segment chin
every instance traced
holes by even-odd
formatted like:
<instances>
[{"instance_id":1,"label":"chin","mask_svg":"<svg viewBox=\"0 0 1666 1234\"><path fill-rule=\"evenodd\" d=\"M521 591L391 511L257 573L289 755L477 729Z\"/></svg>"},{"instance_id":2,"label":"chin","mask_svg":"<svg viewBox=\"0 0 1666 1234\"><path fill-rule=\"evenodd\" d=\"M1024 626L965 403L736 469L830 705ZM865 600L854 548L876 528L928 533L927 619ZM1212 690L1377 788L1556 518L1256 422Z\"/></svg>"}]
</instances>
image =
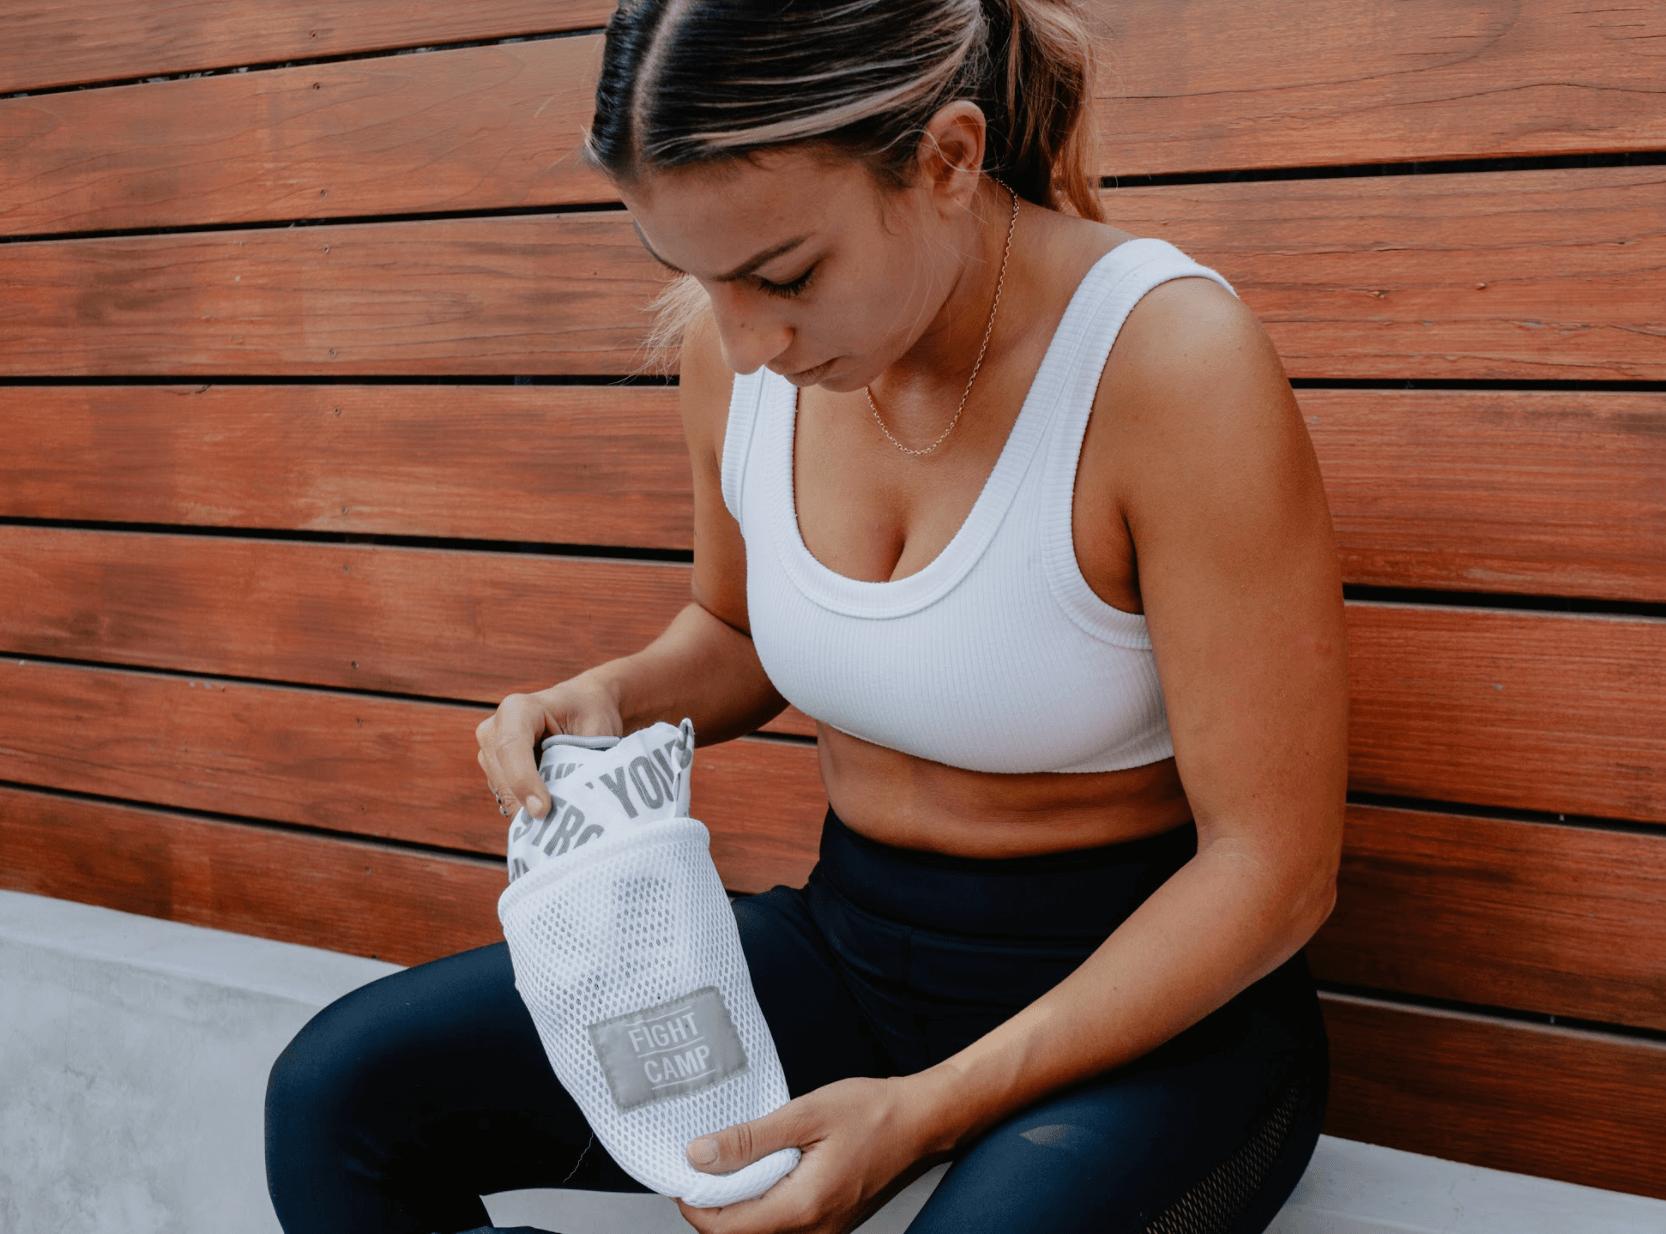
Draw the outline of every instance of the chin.
<instances>
[{"instance_id":1,"label":"chin","mask_svg":"<svg viewBox=\"0 0 1666 1234\"><path fill-rule=\"evenodd\" d=\"M852 378L845 372L840 367L844 358L842 357L830 370L811 384L825 389L844 391L859 388L860 383L852 384Z\"/></svg>"},{"instance_id":2,"label":"chin","mask_svg":"<svg viewBox=\"0 0 1666 1234\"><path fill-rule=\"evenodd\" d=\"M805 378L791 377L787 379L801 388L811 386L833 388L828 379L834 372L844 357L837 357L816 368L822 370L814 376ZM816 374L816 369L810 371Z\"/></svg>"}]
</instances>

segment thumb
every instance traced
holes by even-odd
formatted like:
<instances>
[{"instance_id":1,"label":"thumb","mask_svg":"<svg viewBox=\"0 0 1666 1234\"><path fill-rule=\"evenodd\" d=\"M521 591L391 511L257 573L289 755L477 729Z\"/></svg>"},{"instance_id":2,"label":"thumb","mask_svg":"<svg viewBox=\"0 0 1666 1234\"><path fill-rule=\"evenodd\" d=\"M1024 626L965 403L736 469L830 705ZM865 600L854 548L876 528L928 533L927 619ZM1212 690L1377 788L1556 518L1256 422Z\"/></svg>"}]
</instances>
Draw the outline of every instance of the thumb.
<instances>
[{"instance_id":1,"label":"thumb","mask_svg":"<svg viewBox=\"0 0 1666 1234\"><path fill-rule=\"evenodd\" d=\"M790 1103L761 1118L727 1127L694 1140L687 1147L688 1160L702 1171L728 1173L739 1169L780 1149L797 1143L790 1135L792 1121L783 1115Z\"/></svg>"}]
</instances>

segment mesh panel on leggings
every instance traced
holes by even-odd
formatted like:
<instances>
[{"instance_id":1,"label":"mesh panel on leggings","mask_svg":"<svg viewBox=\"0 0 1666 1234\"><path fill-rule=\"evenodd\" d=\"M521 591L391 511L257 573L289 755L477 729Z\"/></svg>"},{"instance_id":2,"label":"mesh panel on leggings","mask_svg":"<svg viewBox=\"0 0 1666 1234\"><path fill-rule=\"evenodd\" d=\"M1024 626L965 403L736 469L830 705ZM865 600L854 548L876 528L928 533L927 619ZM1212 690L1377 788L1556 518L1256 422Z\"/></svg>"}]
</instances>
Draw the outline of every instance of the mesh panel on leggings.
<instances>
[{"instance_id":1,"label":"mesh panel on leggings","mask_svg":"<svg viewBox=\"0 0 1666 1234\"><path fill-rule=\"evenodd\" d=\"M1238 1219L1261 1188L1268 1173L1287 1140L1298 1108L1310 1090L1311 1081L1300 1077L1288 1087L1241 1147L1142 1229L1142 1234L1231 1234Z\"/></svg>"}]
</instances>

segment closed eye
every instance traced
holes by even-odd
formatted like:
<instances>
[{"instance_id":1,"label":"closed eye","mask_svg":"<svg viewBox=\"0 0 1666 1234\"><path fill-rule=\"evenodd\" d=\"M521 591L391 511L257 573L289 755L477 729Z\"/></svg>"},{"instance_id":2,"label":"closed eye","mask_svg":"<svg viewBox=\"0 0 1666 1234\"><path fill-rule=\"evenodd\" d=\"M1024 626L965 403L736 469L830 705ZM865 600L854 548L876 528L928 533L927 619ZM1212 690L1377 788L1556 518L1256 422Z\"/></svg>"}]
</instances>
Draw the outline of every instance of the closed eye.
<instances>
[{"instance_id":1,"label":"closed eye","mask_svg":"<svg viewBox=\"0 0 1666 1234\"><path fill-rule=\"evenodd\" d=\"M766 293L786 298L800 295L811 281L812 276L819 267L819 263L811 267L805 274L787 284L780 284L772 283L766 280L759 280L759 285Z\"/></svg>"},{"instance_id":2,"label":"closed eye","mask_svg":"<svg viewBox=\"0 0 1666 1234\"><path fill-rule=\"evenodd\" d=\"M813 275L821 264L817 262L800 277L786 284L778 284L762 279L756 280L760 288L769 294L785 298L793 297L802 293L810 283ZM650 251L650 256L661 266L667 270L679 274L684 274L682 270L661 259Z\"/></svg>"}]
</instances>

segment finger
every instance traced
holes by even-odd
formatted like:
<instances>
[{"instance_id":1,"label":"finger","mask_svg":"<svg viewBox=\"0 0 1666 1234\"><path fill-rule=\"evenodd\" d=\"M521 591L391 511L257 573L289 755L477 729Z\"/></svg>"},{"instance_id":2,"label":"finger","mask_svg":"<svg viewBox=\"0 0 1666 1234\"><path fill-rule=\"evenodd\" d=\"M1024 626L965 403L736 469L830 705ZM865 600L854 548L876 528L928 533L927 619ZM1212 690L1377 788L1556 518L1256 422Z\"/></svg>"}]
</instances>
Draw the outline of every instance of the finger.
<instances>
[{"instance_id":1,"label":"finger","mask_svg":"<svg viewBox=\"0 0 1666 1234\"><path fill-rule=\"evenodd\" d=\"M547 809L548 794L531 752L532 746L523 736L506 735L490 743L484 750L494 785L503 785L504 804L526 809L529 816L541 819Z\"/></svg>"},{"instance_id":2,"label":"finger","mask_svg":"<svg viewBox=\"0 0 1666 1234\"><path fill-rule=\"evenodd\" d=\"M690 1164L705 1171L723 1173L738 1169L780 1149L801 1146L815 1138L817 1111L808 1095L803 1095L758 1118L707 1132L685 1145L685 1156ZM700 1149L706 1149L709 1155L703 1155Z\"/></svg>"},{"instance_id":3,"label":"finger","mask_svg":"<svg viewBox=\"0 0 1666 1234\"><path fill-rule=\"evenodd\" d=\"M806 1199L804 1178L796 1168L759 1196L723 1205L706 1208L691 1208L687 1211L700 1215L705 1223L695 1227L704 1234L773 1234L777 1231L803 1229L814 1225L815 1218Z\"/></svg>"},{"instance_id":4,"label":"finger","mask_svg":"<svg viewBox=\"0 0 1666 1234\"><path fill-rule=\"evenodd\" d=\"M528 746L519 745L507 753L507 769L510 775L511 790L531 818L541 819L548 808L548 796L545 783Z\"/></svg>"},{"instance_id":5,"label":"finger","mask_svg":"<svg viewBox=\"0 0 1666 1234\"><path fill-rule=\"evenodd\" d=\"M497 801L500 814L506 817L513 817L521 804L521 794L516 793L505 787L506 778L500 770L500 763L489 750L482 750L477 756L477 761L485 772L488 785ZM542 813L528 809L527 813L529 817L542 818Z\"/></svg>"},{"instance_id":6,"label":"finger","mask_svg":"<svg viewBox=\"0 0 1666 1234\"><path fill-rule=\"evenodd\" d=\"M490 749L483 746L477 753L477 761L483 772L488 784L495 796L502 797L502 777L496 761Z\"/></svg>"}]
</instances>

